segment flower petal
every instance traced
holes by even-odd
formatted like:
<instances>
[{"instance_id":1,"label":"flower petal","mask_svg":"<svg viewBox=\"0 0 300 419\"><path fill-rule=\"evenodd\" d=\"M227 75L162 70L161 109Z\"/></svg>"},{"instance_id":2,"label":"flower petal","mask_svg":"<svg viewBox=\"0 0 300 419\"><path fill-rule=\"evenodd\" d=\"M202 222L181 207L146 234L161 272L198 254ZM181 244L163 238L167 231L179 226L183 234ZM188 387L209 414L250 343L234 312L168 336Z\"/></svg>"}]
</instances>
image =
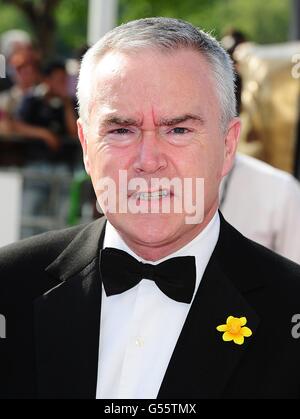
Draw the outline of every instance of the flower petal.
<instances>
[{"instance_id":1,"label":"flower petal","mask_svg":"<svg viewBox=\"0 0 300 419\"><path fill-rule=\"evenodd\" d=\"M244 342L244 336L240 335L237 336L233 338L235 339L233 339L235 344L242 345Z\"/></svg>"},{"instance_id":2,"label":"flower petal","mask_svg":"<svg viewBox=\"0 0 300 419\"><path fill-rule=\"evenodd\" d=\"M228 327L227 325L219 325L217 328L218 331L221 332L226 332Z\"/></svg>"},{"instance_id":3,"label":"flower petal","mask_svg":"<svg viewBox=\"0 0 300 419\"><path fill-rule=\"evenodd\" d=\"M245 326L247 324L247 320L246 317L242 317L238 320L240 320L240 324L241 326Z\"/></svg>"},{"instance_id":4,"label":"flower petal","mask_svg":"<svg viewBox=\"0 0 300 419\"><path fill-rule=\"evenodd\" d=\"M233 316L229 316L226 321L226 324L228 324L235 318Z\"/></svg>"},{"instance_id":5,"label":"flower petal","mask_svg":"<svg viewBox=\"0 0 300 419\"><path fill-rule=\"evenodd\" d=\"M234 338L234 337L231 333L227 332L226 331L223 335L223 340L226 342L232 341Z\"/></svg>"},{"instance_id":6,"label":"flower petal","mask_svg":"<svg viewBox=\"0 0 300 419\"><path fill-rule=\"evenodd\" d=\"M253 334L252 333L251 329L247 327L243 327L241 330L242 335L245 337L249 337Z\"/></svg>"}]
</instances>

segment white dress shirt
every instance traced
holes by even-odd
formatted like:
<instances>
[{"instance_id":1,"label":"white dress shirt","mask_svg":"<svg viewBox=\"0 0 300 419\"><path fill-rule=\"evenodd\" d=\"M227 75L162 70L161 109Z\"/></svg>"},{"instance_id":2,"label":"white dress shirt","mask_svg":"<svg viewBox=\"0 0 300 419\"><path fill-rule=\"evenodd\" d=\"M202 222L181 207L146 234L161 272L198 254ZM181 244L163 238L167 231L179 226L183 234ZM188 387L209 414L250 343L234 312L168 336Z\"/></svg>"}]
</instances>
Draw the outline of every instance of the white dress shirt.
<instances>
[{"instance_id":1,"label":"white dress shirt","mask_svg":"<svg viewBox=\"0 0 300 419\"><path fill-rule=\"evenodd\" d=\"M247 237L300 264L300 183L289 174L251 157L237 154L234 169L221 184L221 211L227 221Z\"/></svg>"},{"instance_id":2,"label":"white dress shirt","mask_svg":"<svg viewBox=\"0 0 300 419\"><path fill-rule=\"evenodd\" d=\"M99 357L97 391L96 399L156 399L174 349L189 311L191 305L174 301L165 295L156 285L154 281L143 279L138 285L121 294L107 297L102 286L102 300L100 334ZM204 230L188 244L174 253L158 261L150 263L157 264L172 257L185 256L194 256L196 264L196 284L194 296L198 288L204 272L219 237L220 223L218 211ZM136 255L124 242L113 226L107 222L103 247L113 247L127 252L141 262L147 262Z\"/></svg>"}]
</instances>

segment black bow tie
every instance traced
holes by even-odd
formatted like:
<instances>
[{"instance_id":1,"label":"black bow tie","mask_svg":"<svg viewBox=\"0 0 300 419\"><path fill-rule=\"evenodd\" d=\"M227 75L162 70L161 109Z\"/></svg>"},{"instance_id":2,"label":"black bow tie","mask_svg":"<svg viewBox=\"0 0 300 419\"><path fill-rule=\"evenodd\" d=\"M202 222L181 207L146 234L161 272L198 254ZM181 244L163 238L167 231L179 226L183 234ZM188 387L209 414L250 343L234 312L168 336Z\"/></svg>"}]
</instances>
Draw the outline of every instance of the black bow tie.
<instances>
[{"instance_id":1,"label":"black bow tie","mask_svg":"<svg viewBox=\"0 0 300 419\"><path fill-rule=\"evenodd\" d=\"M179 302L190 303L192 299L195 287L196 275L195 258L191 256L171 258L159 264L155 265L140 262L126 252L113 248L106 248L101 251L100 269L105 290L107 296L119 294L137 285L143 279L153 280L161 291L171 298Z\"/></svg>"}]
</instances>

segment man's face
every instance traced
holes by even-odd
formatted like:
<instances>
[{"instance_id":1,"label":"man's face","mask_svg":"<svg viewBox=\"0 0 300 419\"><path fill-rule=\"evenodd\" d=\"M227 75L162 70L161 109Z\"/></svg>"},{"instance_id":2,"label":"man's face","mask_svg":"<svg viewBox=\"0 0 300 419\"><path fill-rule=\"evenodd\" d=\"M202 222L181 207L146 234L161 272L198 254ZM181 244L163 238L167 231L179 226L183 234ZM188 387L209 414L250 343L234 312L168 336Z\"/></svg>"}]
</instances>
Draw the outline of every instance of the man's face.
<instances>
[{"instance_id":1,"label":"man's face","mask_svg":"<svg viewBox=\"0 0 300 419\"><path fill-rule=\"evenodd\" d=\"M16 73L16 77L17 83L21 85L24 88L28 88L32 87L37 83L38 79L38 72L35 64L30 62L28 62L15 68Z\"/></svg>"},{"instance_id":2,"label":"man's face","mask_svg":"<svg viewBox=\"0 0 300 419\"><path fill-rule=\"evenodd\" d=\"M150 187L153 178L180 179L184 185L184 179L204 178L204 220L200 223L188 224L186 210L179 213L154 213L143 211L139 213L106 213L108 218L129 245L138 253L150 260L158 259L176 250L194 238L208 223L218 207L218 191L220 180L230 169L236 146L239 130L239 120L232 121L225 134L220 125L220 108L209 64L199 53L192 50L183 49L166 54L148 49L135 53L109 52L98 63L94 76L93 95L87 127L83 127L79 120L79 134L84 152L85 166L92 179L98 197L99 180L109 176L119 186L119 170L126 171L128 182L135 178L142 178L147 186L143 186L141 195L127 191L128 200L137 203L145 210L155 199L161 203L165 199L171 200L171 206L184 197L172 189L163 192L168 196L149 195L150 191L157 192ZM197 195L195 182L188 193L194 204Z\"/></svg>"},{"instance_id":3,"label":"man's face","mask_svg":"<svg viewBox=\"0 0 300 419\"><path fill-rule=\"evenodd\" d=\"M23 48L14 53L10 59L10 64L15 73L16 82L22 89L27 89L33 86L38 82L39 76L39 72L37 66L37 61L35 57L30 49Z\"/></svg>"}]
</instances>

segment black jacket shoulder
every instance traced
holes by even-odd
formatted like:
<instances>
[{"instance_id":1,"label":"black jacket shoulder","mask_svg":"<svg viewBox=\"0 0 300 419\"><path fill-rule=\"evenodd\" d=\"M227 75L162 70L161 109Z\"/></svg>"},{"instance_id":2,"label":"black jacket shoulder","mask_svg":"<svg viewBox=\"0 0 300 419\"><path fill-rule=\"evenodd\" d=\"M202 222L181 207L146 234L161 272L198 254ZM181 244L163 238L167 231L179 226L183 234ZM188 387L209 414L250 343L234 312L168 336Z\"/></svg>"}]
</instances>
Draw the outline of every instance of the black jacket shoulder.
<instances>
[{"instance_id":1,"label":"black jacket shoulder","mask_svg":"<svg viewBox=\"0 0 300 419\"><path fill-rule=\"evenodd\" d=\"M38 294L48 287L42 280L44 270L51 262L57 258L60 254L84 228L83 225L45 233L18 242L4 247L0 249L0 302L10 295L12 291L23 297L29 293Z\"/></svg>"}]
</instances>

